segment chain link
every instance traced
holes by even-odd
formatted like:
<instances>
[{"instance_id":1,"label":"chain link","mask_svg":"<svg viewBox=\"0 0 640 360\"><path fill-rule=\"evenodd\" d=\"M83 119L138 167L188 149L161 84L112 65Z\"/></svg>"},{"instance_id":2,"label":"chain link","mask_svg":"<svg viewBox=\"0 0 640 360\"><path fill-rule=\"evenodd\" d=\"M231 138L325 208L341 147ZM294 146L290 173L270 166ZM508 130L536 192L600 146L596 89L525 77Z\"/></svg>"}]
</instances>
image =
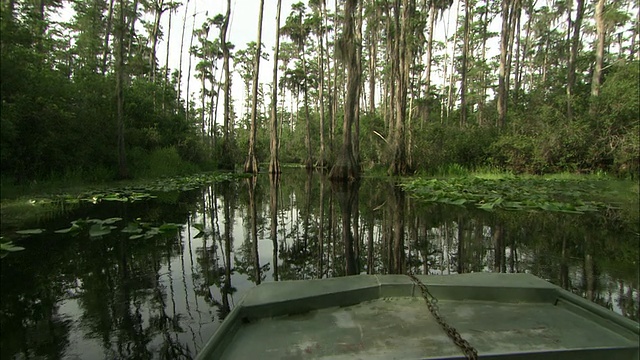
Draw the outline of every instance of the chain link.
<instances>
[{"instance_id":1,"label":"chain link","mask_svg":"<svg viewBox=\"0 0 640 360\"><path fill-rule=\"evenodd\" d=\"M431 294L426 285L419 280L415 275L408 273L407 275L420 289L423 297L431 314L446 333L461 350L465 355L467 359L476 360L478 359L477 351L468 341L464 339L456 329L445 322L445 321L441 316L439 312L438 300Z\"/></svg>"}]
</instances>

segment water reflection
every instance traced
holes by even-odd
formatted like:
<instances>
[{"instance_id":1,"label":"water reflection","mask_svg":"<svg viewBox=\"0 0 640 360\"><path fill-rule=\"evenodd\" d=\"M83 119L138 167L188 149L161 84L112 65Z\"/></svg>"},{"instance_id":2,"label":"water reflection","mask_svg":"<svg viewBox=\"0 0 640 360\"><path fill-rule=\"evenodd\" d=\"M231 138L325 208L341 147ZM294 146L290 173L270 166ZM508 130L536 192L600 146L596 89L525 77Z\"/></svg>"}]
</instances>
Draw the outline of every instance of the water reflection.
<instances>
[{"instance_id":1,"label":"water reflection","mask_svg":"<svg viewBox=\"0 0 640 360\"><path fill-rule=\"evenodd\" d=\"M290 170L278 178L265 175L206 187L197 191L162 194L156 200L132 204L112 203L75 210L64 218L48 219L37 226L53 230L68 226L69 222L78 218L123 217L120 227L137 218L156 224L174 222L186 225L174 236L129 240L128 234L117 231L100 239L56 235L23 242L27 250L2 259L0 317L0 354L2 359L40 357L54 359L95 358L191 358L199 351L244 293L261 282L343 276L364 273L405 273L446 274L485 271L504 272L530 272L637 321L638 317L638 224L617 210L604 214L580 215L483 211L470 208L440 205L424 206L413 201L391 181L365 178L360 183L332 184L318 174Z\"/></svg>"}]
</instances>

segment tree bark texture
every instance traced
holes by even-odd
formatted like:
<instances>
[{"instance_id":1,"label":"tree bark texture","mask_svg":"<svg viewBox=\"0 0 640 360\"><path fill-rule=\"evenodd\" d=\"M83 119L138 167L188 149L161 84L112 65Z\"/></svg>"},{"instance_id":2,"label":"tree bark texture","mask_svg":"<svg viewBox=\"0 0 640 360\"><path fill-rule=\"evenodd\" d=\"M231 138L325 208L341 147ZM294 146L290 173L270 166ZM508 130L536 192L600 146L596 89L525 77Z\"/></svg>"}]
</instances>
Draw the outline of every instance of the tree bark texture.
<instances>
[{"instance_id":1,"label":"tree bark texture","mask_svg":"<svg viewBox=\"0 0 640 360\"><path fill-rule=\"evenodd\" d=\"M358 57L356 48L362 44L355 44L356 35L355 16L358 16L358 0L346 0L345 5L343 34L339 44L345 61L347 72L347 90L344 109L343 134L343 142L341 150L336 162L330 172L329 176L332 180L339 181L351 181L360 178L359 165L353 155L352 148L352 127L356 114L356 103L359 99L359 95L361 74L361 61Z\"/></svg>"}]
</instances>

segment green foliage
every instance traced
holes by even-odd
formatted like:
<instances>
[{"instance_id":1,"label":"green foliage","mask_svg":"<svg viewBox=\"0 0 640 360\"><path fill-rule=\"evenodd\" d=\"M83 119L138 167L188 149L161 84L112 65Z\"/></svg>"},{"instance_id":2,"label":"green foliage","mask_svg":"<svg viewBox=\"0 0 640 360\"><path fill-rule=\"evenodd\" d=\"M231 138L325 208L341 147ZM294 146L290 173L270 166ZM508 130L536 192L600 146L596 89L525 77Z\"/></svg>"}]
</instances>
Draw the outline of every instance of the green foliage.
<instances>
[{"instance_id":1,"label":"green foliage","mask_svg":"<svg viewBox=\"0 0 640 360\"><path fill-rule=\"evenodd\" d=\"M71 222L71 227L54 231L54 233L76 236L84 232L88 233L90 238L99 238L111 234L113 230L118 229L118 226L112 225L123 220L122 218L116 217L105 219L79 219ZM150 223L138 220L131 222L120 230L122 233L131 234L128 238L132 240L141 238L148 239L161 234L172 234L179 230L182 225L173 223L165 223L159 226L154 226Z\"/></svg>"},{"instance_id":2,"label":"green foliage","mask_svg":"<svg viewBox=\"0 0 640 360\"><path fill-rule=\"evenodd\" d=\"M21 251L25 249L25 248L18 246L14 245L12 241L2 241L3 237L0 237L0 259L5 257L11 252Z\"/></svg>"},{"instance_id":3,"label":"green foliage","mask_svg":"<svg viewBox=\"0 0 640 360\"><path fill-rule=\"evenodd\" d=\"M516 177L512 178L490 179L474 177L463 177L443 180L433 179L415 179L403 184L403 188L422 201L457 205L472 204L483 210L503 209L507 210L546 211L572 213L580 214L586 212L610 209L612 205L592 200L595 194L603 190L592 182L571 180L559 180L539 178L528 178Z\"/></svg>"},{"instance_id":4,"label":"green foliage","mask_svg":"<svg viewBox=\"0 0 640 360\"><path fill-rule=\"evenodd\" d=\"M176 147L172 146L153 150L149 153L142 151L137 152L139 157L131 161L131 170L135 177L146 178L155 178L165 176L171 176L184 175L197 172L197 167L190 163L183 161Z\"/></svg>"},{"instance_id":5,"label":"green foliage","mask_svg":"<svg viewBox=\"0 0 640 360\"><path fill-rule=\"evenodd\" d=\"M106 20L101 16L106 10L104 5L80 2L74 5L76 13L71 25L50 22L48 18L49 6L45 4L45 18L36 21L23 13L29 7L17 6L11 14L2 6L2 27L0 107L0 169L5 179L11 178L20 185L35 180L63 180L99 182L112 179L117 171L117 141L115 87L115 76L110 63L102 64ZM163 175L166 169L170 175L195 169L178 163L173 153L154 153L157 149L177 148L183 161L201 163L209 159L200 140L191 118L187 118L182 104L177 100L176 83L163 78L154 82L145 76L134 76L124 87L125 147L129 150L134 149L134 158L153 160L147 172ZM146 71L142 65L147 63L133 49L129 60L129 72ZM61 33L71 32L76 40L74 44L59 38ZM158 165L164 160L172 161L162 167Z\"/></svg>"},{"instance_id":6,"label":"green foliage","mask_svg":"<svg viewBox=\"0 0 640 360\"><path fill-rule=\"evenodd\" d=\"M415 168L423 172L434 174L444 171L454 163L461 168L470 169L486 164L488 159L490 146L497 133L493 128L475 126L462 129L458 127L431 123L421 129L414 129L414 145L412 149Z\"/></svg>"}]
</instances>

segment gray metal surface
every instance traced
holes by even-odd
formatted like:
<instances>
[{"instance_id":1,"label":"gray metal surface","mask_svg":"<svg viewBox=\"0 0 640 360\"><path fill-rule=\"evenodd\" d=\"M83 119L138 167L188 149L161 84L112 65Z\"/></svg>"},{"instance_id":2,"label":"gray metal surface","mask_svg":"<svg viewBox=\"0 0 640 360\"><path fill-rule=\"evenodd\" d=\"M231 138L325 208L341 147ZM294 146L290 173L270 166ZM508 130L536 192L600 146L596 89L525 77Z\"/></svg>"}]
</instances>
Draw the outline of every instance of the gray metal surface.
<instances>
[{"instance_id":1,"label":"gray metal surface","mask_svg":"<svg viewBox=\"0 0 640 360\"><path fill-rule=\"evenodd\" d=\"M462 358L461 353L433 319L418 291L408 277L402 275L360 276L318 280L266 283L254 288L232 312L199 355L197 359L401 359ZM520 359L638 359L638 324L576 296L532 275L478 273L446 276L418 276L439 300L441 314L477 349L481 359L515 358Z\"/></svg>"}]
</instances>

